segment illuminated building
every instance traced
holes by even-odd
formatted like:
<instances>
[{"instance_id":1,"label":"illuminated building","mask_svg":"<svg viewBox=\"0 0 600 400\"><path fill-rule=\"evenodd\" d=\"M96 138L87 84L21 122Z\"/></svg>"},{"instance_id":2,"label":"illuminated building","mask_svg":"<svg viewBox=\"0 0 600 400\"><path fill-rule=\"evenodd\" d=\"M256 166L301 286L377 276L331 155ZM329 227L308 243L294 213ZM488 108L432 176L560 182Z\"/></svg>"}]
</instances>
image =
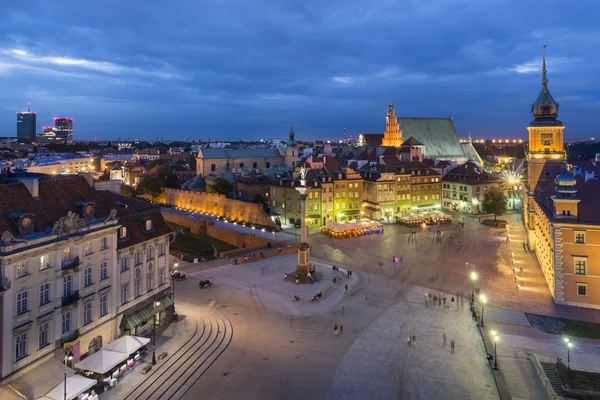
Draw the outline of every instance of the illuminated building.
<instances>
[{"instance_id":1,"label":"illuminated building","mask_svg":"<svg viewBox=\"0 0 600 400\"><path fill-rule=\"evenodd\" d=\"M593 179L586 181L584 177L574 176L568 171L563 143L564 125L557 119L559 106L550 93L547 86L545 55L543 55L542 74L542 89L532 109L534 119L529 125L529 148L526 154L527 176L524 195L523 219L527 233L527 247L535 253L555 303L600 309L600 212L597 206L597 200L600 193L600 181Z\"/></svg>"},{"instance_id":2,"label":"illuminated building","mask_svg":"<svg viewBox=\"0 0 600 400\"><path fill-rule=\"evenodd\" d=\"M70 118L54 118L55 124L54 131L57 137L59 137L62 142L66 144L72 144L73 120Z\"/></svg>"},{"instance_id":3,"label":"illuminated building","mask_svg":"<svg viewBox=\"0 0 600 400\"><path fill-rule=\"evenodd\" d=\"M402 132L400 129L397 118L395 112L393 104L392 105L391 101L388 107L388 112L386 118L386 127L382 141L381 146L384 147L399 147L403 144ZM364 137L362 140L364 141Z\"/></svg>"},{"instance_id":4,"label":"illuminated building","mask_svg":"<svg viewBox=\"0 0 600 400\"><path fill-rule=\"evenodd\" d=\"M36 113L30 111L30 104L28 104L28 112L17 112L17 138L19 143L30 143L35 142L36 138Z\"/></svg>"}]
</instances>

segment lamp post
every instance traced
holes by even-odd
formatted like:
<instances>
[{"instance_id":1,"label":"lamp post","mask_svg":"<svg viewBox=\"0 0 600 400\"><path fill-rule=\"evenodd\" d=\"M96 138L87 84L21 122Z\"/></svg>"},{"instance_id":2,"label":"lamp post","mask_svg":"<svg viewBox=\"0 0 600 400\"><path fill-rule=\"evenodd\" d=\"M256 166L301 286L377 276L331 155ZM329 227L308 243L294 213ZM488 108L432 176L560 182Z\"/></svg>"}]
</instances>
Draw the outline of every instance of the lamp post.
<instances>
[{"instance_id":1,"label":"lamp post","mask_svg":"<svg viewBox=\"0 0 600 400\"><path fill-rule=\"evenodd\" d=\"M152 365L156 365L155 346L155 342L156 338L155 338L156 318L156 307L160 305L160 302L157 301L153 303L154 307L153 320L153 350L152 361Z\"/></svg>"},{"instance_id":2,"label":"lamp post","mask_svg":"<svg viewBox=\"0 0 600 400\"><path fill-rule=\"evenodd\" d=\"M480 300L482 303L482 312L481 327L484 327L484 308L487 301L487 300L486 296L482 294L481 296L480 294Z\"/></svg>"},{"instance_id":3,"label":"lamp post","mask_svg":"<svg viewBox=\"0 0 600 400\"><path fill-rule=\"evenodd\" d=\"M563 338L567 348L568 362L568 370L570 370L570 350L573 346L573 344L568 337Z\"/></svg>"},{"instance_id":4,"label":"lamp post","mask_svg":"<svg viewBox=\"0 0 600 400\"><path fill-rule=\"evenodd\" d=\"M473 303L475 299L474 295L475 289L475 283L477 279L477 273L475 272L471 272L470 279L471 279L473 284L472 291L472 299Z\"/></svg>"},{"instance_id":5,"label":"lamp post","mask_svg":"<svg viewBox=\"0 0 600 400\"><path fill-rule=\"evenodd\" d=\"M171 282L172 280L172 291L173 297L172 295L173 301L173 305L174 317L176 321L177 319L177 314L175 310L175 280L172 273ZM174 270L173 273L175 272L177 267L178 267L178 263L177 262L172 266L174 266Z\"/></svg>"},{"instance_id":6,"label":"lamp post","mask_svg":"<svg viewBox=\"0 0 600 400\"><path fill-rule=\"evenodd\" d=\"M493 338L494 344L494 369L497 370L498 370L497 359L497 343L500 339L499 335L498 334L495 330L492 330L491 333Z\"/></svg>"},{"instance_id":7,"label":"lamp post","mask_svg":"<svg viewBox=\"0 0 600 400\"><path fill-rule=\"evenodd\" d=\"M71 361L74 357L72 352L68 349L64 357L64 400L67 400L67 361Z\"/></svg>"}]
</instances>

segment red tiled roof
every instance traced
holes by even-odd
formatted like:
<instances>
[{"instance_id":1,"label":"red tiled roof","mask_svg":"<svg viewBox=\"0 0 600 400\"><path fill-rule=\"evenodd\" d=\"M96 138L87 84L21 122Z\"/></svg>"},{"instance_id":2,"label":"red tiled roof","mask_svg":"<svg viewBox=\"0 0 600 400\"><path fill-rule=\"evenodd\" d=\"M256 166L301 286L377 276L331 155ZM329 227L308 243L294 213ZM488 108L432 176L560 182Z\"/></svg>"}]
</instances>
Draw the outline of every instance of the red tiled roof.
<instances>
[{"instance_id":1,"label":"red tiled roof","mask_svg":"<svg viewBox=\"0 0 600 400\"><path fill-rule=\"evenodd\" d=\"M130 221L136 218L140 219L145 216L152 216L154 228L154 237L165 235L171 232L160 214L160 208L138 200L126 197L107 191L98 191L91 187L83 176L62 176L57 177L40 178L39 187L39 199L34 199L24 184L20 183L0 185L0 191L3 196L3 200L0 204L0 232L9 231L15 236L19 235L18 229L8 217L8 213L15 211L34 214L35 231L40 232L52 228L55 222L67 215L69 211L76 213L81 212L75 204L77 202L95 202L95 218L109 217L111 209L117 209L117 220L122 221ZM140 237L132 234L130 242L125 243L123 247L129 246L137 241L148 240L148 236ZM116 203L128 204L126 208Z\"/></svg>"},{"instance_id":2,"label":"red tiled roof","mask_svg":"<svg viewBox=\"0 0 600 400\"><path fill-rule=\"evenodd\" d=\"M424 146L424 144L419 141L412 136L405 141L404 140L403 146Z\"/></svg>"}]
</instances>

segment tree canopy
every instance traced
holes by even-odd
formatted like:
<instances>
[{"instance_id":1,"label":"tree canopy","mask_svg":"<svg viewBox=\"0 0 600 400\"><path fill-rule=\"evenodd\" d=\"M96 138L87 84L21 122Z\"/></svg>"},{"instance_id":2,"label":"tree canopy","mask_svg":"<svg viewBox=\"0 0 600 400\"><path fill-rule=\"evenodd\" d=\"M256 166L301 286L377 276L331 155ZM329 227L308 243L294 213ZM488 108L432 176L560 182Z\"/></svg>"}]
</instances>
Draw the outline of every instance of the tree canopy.
<instances>
[{"instance_id":1,"label":"tree canopy","mask_svg":"<svg viewBox=\"0 0 600 400\"><path fill-rule=\"evenodd\" d=\"M163 191L164 183L162 179L153 177L145 177L142 181L138 186L137 191L138 194L146 194L150 196L153 202L157 197L161 195Z\"/></svg>"},{"instance_id":2,"label":"tree canopy","mask_svg":"<svg viewBox=\"0 0 600 400\"><path fill-rule=\"evenodd\" d=\"M485 193L484 198L482 204L483 211L486 213L494 214L494 220L496 221L498 216L503 215L506 211L507 199L503 191L500 187L494 186Z\"/></svg>"},{"instance_id":3,"label":"tree canopy","mask_svg":"<svg viewBox=\"0 0 600 400\"><path fill-rule=\"evenodd\" d=\"M211 185L207 185L206 188L207 193L212 194L217 194L228 195L233 189L232 184L224 178L218 176Z\"/></svg>"}]
</instances>

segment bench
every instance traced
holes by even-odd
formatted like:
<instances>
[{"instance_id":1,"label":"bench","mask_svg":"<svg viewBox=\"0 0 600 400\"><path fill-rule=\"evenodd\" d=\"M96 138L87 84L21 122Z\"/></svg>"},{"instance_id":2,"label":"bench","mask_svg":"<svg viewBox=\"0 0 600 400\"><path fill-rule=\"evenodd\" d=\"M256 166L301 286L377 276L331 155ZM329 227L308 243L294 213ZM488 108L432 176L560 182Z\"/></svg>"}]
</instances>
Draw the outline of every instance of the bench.
<instances>
[{"instance_id":1,"label":"bench","mask_svg":"<svg viewBox=\"0 0 600 400\"><path fill-rule=\"evenodd\" d=\"M149 364L147 365L142 369L141 374L146 374L152 369L152 365Z\"/></svg>"},{"instance_id":2,"label":"bench","mask_svg":"<svg viewBox=\"0 0 600 400\"><path fill-rule=\"evenodd\" d=\"M167 357L168 353L167 352L163 352L158 355L158 360L161 360Z\"/></svg>"}]
</instances>

